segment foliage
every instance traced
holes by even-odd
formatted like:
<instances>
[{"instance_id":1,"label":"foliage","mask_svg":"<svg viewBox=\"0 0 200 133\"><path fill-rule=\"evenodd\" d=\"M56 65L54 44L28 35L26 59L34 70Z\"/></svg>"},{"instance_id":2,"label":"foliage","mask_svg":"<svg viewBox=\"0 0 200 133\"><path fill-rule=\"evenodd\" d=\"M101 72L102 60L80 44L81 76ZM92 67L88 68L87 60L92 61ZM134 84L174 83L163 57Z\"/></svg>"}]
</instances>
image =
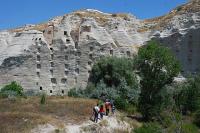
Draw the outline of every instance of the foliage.
<instances>
[{"instance_id":1,"label":"foliage","mask_svg":"<svg viewBox=\"0 0 200 133\"><path fill-rule=\"evenodd\" d=\"M180 86L179 92L176 96L175 94L175 100L176 104L179 109L180 110L184 113L182 114L186 114L186 112L191 111L189 112L194 112L200 109L200 76L195 76L194 78L190 78L188 82Z\"/></svg>"},{"instance_id":2,"label":"foliage","mask_svg":"<svg viewBox=\"0 0 200 133\"><path fill-rule=\"evenodd\" d=\"M134 63L132 59L126 58L108 57L100 59L94 66L93 66L91 75L90 80L93 84L97 85L101 80L109 87L114 87L112 86L118 87L120 83L121 78L124 78L126 81L128 86L132 87L133 86L138 83L137 82L136 76L134 73Z\"/></svg>"},{"instance_id":3,"label":"foliage","mask_svg":"<svg viewBox=\"0 0 200 133\"><path fill-rule=\"evenodd\" d=\"M200 126L200 110L199 110L195 112L194 117L194 122L199 128Z\"/></svg>"},{"instance_id":4,"label":"foliage","mask_svg":"<svg viewBox=\"0 0 200 133\"><path fill-rule=\"evenodd\" d=\"M134 133L162 133L162 129L160 125L156 123L151 122L149 123L145 123L142 127L134 129Z\"/></svg>"},{"instance_id":5,"label":"foliage","mask_svg":"<svg viewBox=\"0 0 200 133\"><path fill-rule=\"evenodd\" d=\"M14 81L9 84L3 87L0 92L1 94L2 95L6 97L11 96L24 96L23 90L22 86L17 83L17 82Z\"/></svg>"},{"instance_id":6,"label":"foliage","mask_svg":"<svg viewBox=\"0 0 200 133\"><path fill-rule=\"evenodd\" d=\"M41 104L46 104L46 94L43 93L41 96L40 103Z\"/></svg>"},{"instance_id":7,"label":"foliage","mask_svg":"<svg viewBox=\"0 0 200 133\"><path fill-rule=\"evenodd\" d=\"M162 100L161 91L165 85L172 83L173 79L180 71L180 67L179 63L175 57L169 49L159 45L158 43L154 41L150 41L145 47L139 49L139 51L137 61L137 65L141 79L141 92L139 100L139 109L145 119L150 119L154 116L157 116L162 109Z\"/></svg>"}]
</instances>

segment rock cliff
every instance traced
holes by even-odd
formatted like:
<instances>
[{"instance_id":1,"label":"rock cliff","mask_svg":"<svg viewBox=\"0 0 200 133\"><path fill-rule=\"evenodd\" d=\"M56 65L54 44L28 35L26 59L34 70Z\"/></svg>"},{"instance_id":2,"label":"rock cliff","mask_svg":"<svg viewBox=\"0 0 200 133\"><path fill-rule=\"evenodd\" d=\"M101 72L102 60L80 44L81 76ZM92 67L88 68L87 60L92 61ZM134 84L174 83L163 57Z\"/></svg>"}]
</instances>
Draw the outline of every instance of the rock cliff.
<instances>
[{"instance_id":1,"label":"rock cliff","mask_svg":"<svg viewBox=\"0 0 200 133\"><path fill-rule=\"evenodd\" d=\"M183 74L200 72L200 53L200 0L194 0L186 4L176 8L164 16L147 20L140 20L130 14L109 14L90 9L85 10L81 10L52 19L45 23L34 25L26 25L26 26L10 30L0 31L0 84L3 85L13 80L19 82L27 91L32 90L36 92L43 91L50 95L66 94L68 90L74 87L80 87L84 88L87 85L88 79L93 63L103 56L133 57L137 52L138 48L146 44L146 42L153 38L156 39L171 49L180 61L183 67Z\"/></svg>"}]
</instances>

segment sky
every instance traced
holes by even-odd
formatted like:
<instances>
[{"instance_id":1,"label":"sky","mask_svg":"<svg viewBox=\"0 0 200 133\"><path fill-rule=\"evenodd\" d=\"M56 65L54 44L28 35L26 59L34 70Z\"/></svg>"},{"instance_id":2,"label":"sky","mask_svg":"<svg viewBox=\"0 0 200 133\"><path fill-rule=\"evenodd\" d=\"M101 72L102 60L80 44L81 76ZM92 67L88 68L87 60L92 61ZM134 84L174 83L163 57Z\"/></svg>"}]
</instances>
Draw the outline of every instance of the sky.
<instances>
[{"instance_id":1,"label":"sky","mask_svg":"<svg viewBox=\"0 0 200 133\"><path fill-rule=\"evenodd\" d=\"M151 18L163 15L167 13L171 10L179 5L183 4L187 2L187 0L0 0L0 30L13 28L22 26L26 24L35 24L47 21L52 18L56 16L61 16L70 12L82 9L96 9L104 12L111 13L130 13L134 15L140 19L144 19Z\"/></svg>"}]
</instances>

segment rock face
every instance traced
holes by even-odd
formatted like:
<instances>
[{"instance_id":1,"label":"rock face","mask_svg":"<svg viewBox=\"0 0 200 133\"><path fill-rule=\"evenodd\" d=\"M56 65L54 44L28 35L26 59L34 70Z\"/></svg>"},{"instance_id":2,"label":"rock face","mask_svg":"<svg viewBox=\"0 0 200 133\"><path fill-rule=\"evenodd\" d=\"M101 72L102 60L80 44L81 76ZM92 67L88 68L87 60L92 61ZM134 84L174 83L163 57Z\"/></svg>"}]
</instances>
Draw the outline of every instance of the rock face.
<instances>
[{"instance_id":1,"label":"rock face","mask_svg":"<svg viewBox=\"0 0 200 133\"><path fill-rule=\"evenodd\" d=\"M171 48L183 65L183 73L195 73L200 71L200 62L199 58L200 46L200 0L195 0L182 6L178 7L166 15L161 17L142 21L129 14L108 14L95 10L90 9L77 11L60 17L55 18L46 23L35 25L27 25L23 27L11 30L1 31L0 34L0 84L3 85L13 81L19 82L27 91L34 90L35 92L44 91L49 95L66 94L69 89L76 87L84 88L87 84L92 65L99 59L104 56L132 57L136 54L139 47L146 44L150 39L155 38L168 47Z\"/></svg>"}]
</instances>

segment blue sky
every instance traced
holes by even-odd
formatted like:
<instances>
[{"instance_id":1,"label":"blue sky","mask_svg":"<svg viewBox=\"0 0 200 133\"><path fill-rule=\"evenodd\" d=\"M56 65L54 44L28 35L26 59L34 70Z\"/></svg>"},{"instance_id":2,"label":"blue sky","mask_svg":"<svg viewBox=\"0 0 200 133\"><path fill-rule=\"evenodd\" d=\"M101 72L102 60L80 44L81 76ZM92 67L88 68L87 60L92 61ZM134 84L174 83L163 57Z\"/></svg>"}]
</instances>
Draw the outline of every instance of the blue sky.
<instances>
[{"instance_id":1,"label":"blue sky","mask_svg":"<svg viewBox=\"0 0 200 133\"><path fill-rule=\"evenodd\" d=\"M89 8L92 9L96 9L104 12L113 13L123 12L124 13L130 13L134 14L137 18L143 19L150 18L163 15L170 11L172 9L181 4L186 3L187 0L1 0L0 5L0 29L5 29L12 28L20 26L22 26L25 24L34 24L44 22L56 16L60 16L62 15L76 10Z\"/></svg>"}]
</instances>

